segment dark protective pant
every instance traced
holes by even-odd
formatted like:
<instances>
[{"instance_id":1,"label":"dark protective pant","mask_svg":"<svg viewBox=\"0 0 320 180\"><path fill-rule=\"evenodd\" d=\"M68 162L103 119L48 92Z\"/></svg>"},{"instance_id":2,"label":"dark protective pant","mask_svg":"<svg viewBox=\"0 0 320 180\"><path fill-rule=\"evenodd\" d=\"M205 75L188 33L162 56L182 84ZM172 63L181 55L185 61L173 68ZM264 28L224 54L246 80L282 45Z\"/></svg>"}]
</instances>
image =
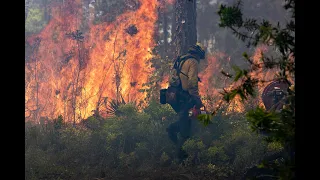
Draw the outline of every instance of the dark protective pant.
<instances>
[{"instance_id":1,"label":"dark protective pant","mask_svg":"<svg viewBox=\"0 0 320 180\"><path fill-rule=\"evenodd\" d=\"M193 106L193 104L189 103L185 103L180 106L180 110L178 113L178 121L175 122L169 125L169 126L167 129L168 135L171 141L176 144L178 149L177 151L179 158L184 158L181 156L185 156L184 153L181 148L183 144L191 135L191 120L188 116L188 112ZM178 133L180 133L180 137L178 140Z\"/></svg>"}]
</instances>

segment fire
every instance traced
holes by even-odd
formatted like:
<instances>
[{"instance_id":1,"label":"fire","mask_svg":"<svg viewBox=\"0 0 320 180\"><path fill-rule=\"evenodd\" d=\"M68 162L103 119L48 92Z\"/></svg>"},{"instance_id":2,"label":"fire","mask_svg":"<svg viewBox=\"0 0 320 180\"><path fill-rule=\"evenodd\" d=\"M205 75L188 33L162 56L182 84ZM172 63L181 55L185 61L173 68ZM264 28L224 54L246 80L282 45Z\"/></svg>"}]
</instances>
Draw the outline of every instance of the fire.
<instances>
[{"instance_id":1,"label":"fire","mask_svg":"<svg viewBox=\"0 0 320 180\"><path fill-rule=\"evenodd\" d=\"M263 80L267 82L272 80L274 77L276 71L274 70L263 70L263 68L258 68L257 70L249 74L254 78L257 78L261 80ZM241 99L239 95L236 95L236 96L231 102L228 106L227 111L228 113L232 112L241 113L245 111L245 106L244 102L241 102ZM266 52L268 47L264 46L260 46L256 48L254 53L252 57L253 63L257 64L261 64L262 63L261 58L262 58L262 54ZM249 103L254 103L257 105L264 107L261 96L264 89L268 84L269 83L263 83L259 82L258 85L257 99L252 99L250 100L255 102L251 102ZM233 83L230 87L231 88L238 85L236 84L238 83Z\"/></svg>"},{"instance_id":2,"label":"fire","mask_svg":"<svg viewBox=\"0 0 320 180\"><path fill-rule=\"evenodd\" d=\"M199 92L202 99L203 104L205 105L207 110L212 111L216 110L221 103L226 109L226 114L235 113L241 113L245 112L245 107L249 105L253 107L257 105L264 106L262 102L261 96L264 89L270 82L272 80L273 80L278 69L265 69L260 67L255 71L251 73L251 77L266 81L264 82L259 82L258 86L257 99L250 99L242 103L240 96L238 95L228 104L224 101L222 101L223 96L219 93L223 91L223 87L227 91L239 85L241 81L234 83L227 78L221 75L221 71L224 67L229 65L230 57L225 54L221 53L217 53L213 54L209 54L206 59L206 64L199 63L203 66L199 72L199 76L201 81L199 84ZM267 46L261 46L257 47L252 57L253 62L256 64L262 63L261 59L263 53L267 52ZM160 84L160 88L168 88L168 80L169 76L165 75Z\"/></svg>"},{"instance_id":3,"label":"fire","mask_svg":"<svg viewBox=\"0 0 320 180\"><path fill-rule=\"evenodd\" d=\"M219 61L218 63L218 58L222 57L224 55L219 56L218 54L214 55L209 55L207 59L208 64L207 65L203 71L202 69L199 73L199 77L201 81L199 84L199 93L203 99L203 103L206 107L208 109L213 109L213 107L211 107L212 102L216 102L218 95L219 97L219 92L218 77L221 76L220 73L219 68L221 68Z\"/></svg>"},{"instance_id":4,"label":"fire","mask_svg":"<svg viewBox=\"0 0 320 180\"><path fill-rule=\"evenodd\" d=\"M237 95L229 105L227 108L227 112L233 112L240 113L244 112L245 109L243 103L241 102L241 98Z\"/></svg>"},{"instance_id":5,"label":"fire","mask_svg":"<svg viewBox=\"0 0 320 180\"><path fill-rule=\"evenodd\" d=\"M221 104L226 107L226 114L235 113L241 113L245 112L245 107L249 105L249 106L253 106L257 105L264 106L262 102L261 96L264 89L275 77L275 75L278 69L265 69L260 67L255 71L250 74L253 78L257 78L266 82L259 82L258 86L257 99L249 99L248 101L242 102L240 96L238 95L228 104L224 101L222 101L223 96L219 93L223 91L223 87L227 91L239 85L241 81L234 83L227 78L221 75L221 69L228 65L230 61L230 57L225 54L221 53L216 53L214 54L209 54L206 59L207 62L204 64L199 64L203 66L199 72L199 76L201 81L199 84L199 92L202 99L203 104L205 105L207 110L212 111L216 109ZM252 57L253 62L256 64L262 63L261 59L263 53L267 52L267 46L260 46L256 48L256 49ZM168 88L168 76L164 76L162 81L160 84L161 88Z\"/></svg>"},{"instance_id":6,"label":"fire","mask_svg":"<svg viewBox=\"0 0 320 180\"><path fill-rule=\"evenodd\" d=\"M165 75L160 83L160 87L161 89L165 89L169 87L169 75Z\"/></svg>"},{"instance_id":7,"label":"fire","mask_svg":"<svg viewBox=\"0 0 320 180\"><path fill-rule=\"evenodd\" d=\"M26 111L26 117L31 116L35 111L41 116L52 118L62 115L66 121L78 121L92 115L92 111L99 109L103 111L108 100L123 97L125 101L143 101L147 94L137 91L142 88L142 84L147 82L150 74L154 70L148 62L152 56L150 51L155 45L153 38L156 20L157 20L157 8L158 4L156 0L140 0L141 4L138 10L134 11L128 11L118 16L114 22L110 23L104 22L95 26L90 21L88 30L83 32L83 40L74 39L66 37L66 33L74 32L81 27L81 2L69 0L63 4L58 4L54 5L52 11L53 17L45 28L38 34L28 38L28 42L34 46L37 37L41 39L39 46L34 51L30 59L26 64L25 69L26 95L25 93ZM138 29L136 33L130 34L126 29L132 25Z\"/></svg>"},{"instance_id":8,"label":"fire","mask_svg":"<svg viewBox=\"0 0 320 180\"><path fill-rule=\"evenodd\" d=\"M264 89L275 77L275 75L278 70L277 68L267 70L262 68L260 68L250 74L253 78L255 78L265 81L263 82L259 82L258 85L258 105L264 107L261 97L262 94ZM262 62L261 60L263 53L267 52L267 46L261 46L257 47L252 59L253 59L253 63L257 64L261 64Z\"/></svg>"},{"instance_id":9,"label":"fire","mask_svg":"<svg viewBox=\"0 0 320 180\"><path fill-rule=\"evenodd\" d=\"M221 57L224 63L230 60L226 55L220 53L218 54L210 54L207 59L208 63L206 67L199 73L200 79L203 82L199 83L199 87L200 95L204 98L203 102L210 110L217 108L213 105L218 104L222 98L221 94L219 92L223 91L222 88L227 86L226 79L220 79L217 77L221 77L220 71L222 68L222 64L217 60ZM250 74L253 78L257 78L265 82L259 82L258 85L257 99L253 100L249 100L257 105L264 106L262 102L261 96L264 89L275 77L275 73L279 70L275 68L266 70L260 67L255 71ZM227 113L241 113L245 111L245 103L241 102L241 98L237 95L230 103L227 107ZM267 52L267 46L260 46L256 48L255 52L252 57L253 62L256 64L262 64L261 58L263 53ZM236 86L240 83L232 83L225 89L228 90ZM206 97L210 97L209 99Z\"/></svg>"}]
</instances>

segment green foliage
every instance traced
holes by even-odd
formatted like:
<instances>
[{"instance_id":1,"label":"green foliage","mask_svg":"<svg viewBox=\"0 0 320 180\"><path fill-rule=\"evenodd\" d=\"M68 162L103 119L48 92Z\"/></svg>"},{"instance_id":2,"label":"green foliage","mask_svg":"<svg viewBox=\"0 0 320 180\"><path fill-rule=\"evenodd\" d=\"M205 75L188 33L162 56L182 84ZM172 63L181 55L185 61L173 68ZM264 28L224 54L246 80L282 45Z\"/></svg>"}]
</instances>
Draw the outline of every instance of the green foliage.
<instances>
[{"instance_id":1,"label":"green foliage","mask_svg":"<svg viewBox=\"0 0 320 180\"><path fill-rule=\"evenodd\" d=\"M238 94L242 100L254 95L254 90L258 83L264 81L261 79L257 79L250 76L250 73L264 68L268 69L279 68L278 77L276 78L288 81L289 76L294 79L295 65L294 61L295 55L295 35L294 37L295 25L294 20L290 20L285 27L281 27L279 22L275 26L267 20L263 20L259 22L255 19L249 19L243 20L241 9L242 4L239 0L235 5L229 6L221 5L218 14L220 18L219 26L225 28L230 28L235 36L242 40L247 42L248 47L263 44L269 46L274 46L280 53L280 57L275 60L272 56L268 57L263 54L261 60L263 66L252 61L246 52L242 55L251 67L246 71L234 66L235 74L234 82L240 82L240 85L222 93L226 101L229 102ZM283 150L287 155L283 156L285 163L278 163L278 158L266 161L268 166L264 164L259 167L276 169L278 173L275 177L279 179L291 179L294 175L293 171L294 163L294 158L292 154L295 152L294 136L295 134L295 95L294 88L291 88L287 97L286 105L278 112L271 111L258 107L254 110L250 110L246 115L248 121L252 130L257 132L267 134L265 140L271 144L269 148L276 150ZM295 16L295 0L285 0L284 8L291 11L293 19Z\"/></svg>"},{"instance_id":2,"label":"green foliage","mask_svg":"<svg viewBox=\"0 0 320 180\"><path fill-rule=\"evenodd\" d=\"M254 131L258 131L262 129L270 130L268 129L270 129L272 125L276 125L280 123L280 117L278 113L272 112L268 112L263 109L264 108L258 107L254 110L252 110L247 113L247 118L250 123L251 123L251 127Z\"/></svg>"},{"instance_id":3,"label":"green foliage","mask_svg":"<svg viewBox=\"0 0 320 180\"><path fill-rule=\"evenodd\" d=\"M192 154L193 153L197 153L195 152L200 151L204 150L205 146L204 146L203 142L198 140L199 141L192 139L188 139L184 144L182 148L184 150L188 153Z\"/></svg>"},{"instance_id":4,"label":"green foliage","mask_svg":"<svg viewBox=\"0 0 320 180\"><path fill-rule=\"evenodd\" d=\"M33 7L31 8L29 8L28 16L25 23L25 31L28 33L36 33L40 31L46 24L46 23L44 19L44 12L41 8Z\"/></svg>"},{"instance_id":5,"label":"green foliage","mask_svg":"<svg viewBox=\"0 0 320 180\"><path fill-rule=\"evenodd\" d=\"M144 112L148 114L152 117L152 121L157 122L167 122L168 120L172 120L176 118L177 118L177 116L175 112L169 104L159 106L159 104L155 99L151 99L151 101L149 101L149 106L144 109Z\"/></svg>"},{"instance_id":6,"label":"green foliage","mask_svg":"<svg viewBox=\"0 0 320 180\"><path fill-rule=\"evenodd\" d=\"M246 76L248 72L246 70L242 70L237 66L233 66L233 68L236 74L234 80L234 81L238 81L242 76Z\"/></svg>"},{"instance_id":7,"label":"green foliage","mask_svg":"<svg viewBox=\"0 0 320 180\"><path fill-rule=\"evenodd\" d=\"M25 173L28 175L29 179L36 179L43 174L48 167L48 164L49 158L45 151L42 150L38 148L28 148L25 153Z\"/></svg>"},{"instance_id":8,"label":"green foliage","mask_svg":"<svg viewBox=\"0 0 320 180\"><path fill-rule=\"evenodd\" d=\"M169 161L170 157L164 152L163 152L160 158L160 163L163 164L164 164Z\"/></svg>"},{"instance_id":9,"label":"green foliage","mask_svg":"<svg viewBox=\"0 0 320 180\"><path fill-rule=\"evenodd\" d=\"M269 142L274 142L281 143L282 146L285 146L287 142L293 140L294 138L295 131L294 124L292 124L292 119L288 119L291 117L284 117L286 118L284 121L283 116L281 113L274 112L270 112L258 107L257 109L249 111L247 114L247 118L250 123L251 127L254 131L267 133L269 136L265 139ZM282 110L285 111L287 110ZM286 112L281 112L284 113Z\"/></svg>"},{"instance_id":10,"label":"green foliage","mask_svg":"<svg viewBox=\"0 0 320 180\"><path fill-rule=\"evenodd\" d=\"M238 95L240 96L241 100L247 100L249 95L254 97L256 95L255 88L258 82L259 81L255 78L251 78L250 76L247 76L243 81L242 85L235 88L231 90L222 92L221 94L222 94L225 101L229 102L231 101ZM247 71L245 70L240 70L237 76L239 76L239 77L245 74L247 74Z\"/></svg>"},{"instance_id":11,"label":"green foliage","mask_svg":"<svg viewBox=\"0 0 320 180\"><path fill-rule=\"evenodd\" d=\"M90 117L86 120L86 124L87 128L94 130L99 128L100 126L100 122L96 117L92 116Z\"/></svg>"},{"instance_id":12,"label":"green foliage","mask_svg":"<svg viewBox=\"0 0 320 180\"><path fill-rule=\"evenodd\" d=\"M224 162L228 160L230 158L225 154L224 147L222 146L212 146L214 147L209 147L207 151L208 151L208 154L209 158L213 159L215 158L221 160L219 161L224 161Z\"/></svg>"},{"instance_id":13,"label":"green foliage","mask_svg":"<svg viewBox=\"0 0 320 180\"><path fill-rule=\"evenodd\" d=\"M106 119L100 119L96 117L89 117L83 123L76 126L65 122L58 128L55 128L57 122L63 122L62 116L53 121L50 119L45 129L40 125L26 124L26 179L91 179L103 177L107 179L113 178L118 179L127 174L131 177L138 174L150 177L155 177L160 175L152 173L161 171L161 168L177 168L182 165L175 161L175 147L170 141L166 132L166 129L170 123L176 120L176 114L169 106L161 105L154 100L143 111L139 111L135 105L131 103L120 105L118 108L119 114L113 116ZM236 176L236 174L242 172L244 166L242 162L253 162L262 154L256 149L267 148L258 143L259 139L253 134L240 130L243 127L240 122L234 129L227 119L220 119L217 117L205 129L195 133L193 138L185 142L183 149L187 152L188 156L184 162L182 168L191 168L195 166L206 173L215 173L210 175L220 179L229 176ZM244 150L250 151L251 155L243 155ZM237 153L236 149L243 149L241 153ZM247 142L246 146L238 142L241 142ZM169 174L170 177L175 175Z\"/></svg>"},{"instance_id":14,"label":"green foliage","mask_svg":"<svg viewBox=\"0 0 320 180\"><path fill-rule=\"evenodd\" d=\"M263 20L260 24L255 19L251 19L243 20L241 10L240 8L241 4L239 0L235 5L229 6L221 5L218 14L220 17L220 21L219 26L225 28L227 27L231 29L236 36L243 41L249 40L248 45L249 46L253 45L256 46L260 43L269 43L270 39L275 40L275 46L278 47L281 53L285 53L285 50L290 49L294 52L294 38L292 34L294 31L294 21L289 22L286 28L281 29L279 23L275 26L273 26L267 20ZM295 0L285 0L285 7L293 11L292 19L294 15ZM247 31L240 32L236 29L240 29L241 27Z\"/></svg>"},{"instance_id":15,"label":"green foliage","mask_svg":"<svg viewBox=\"0 0 320 180\"><path fill-rule=\"evenodd\" d=\"M204 157L205 150L206 148L204 143L200 140L193 139L189 139L183 144L182 149L188 154L188 158L185 160L185 164L190 164L188 165L195 164L196 161L197 162L201 161Z\"/></svg>"},{"instance_id":16,"label":"green foliage","mask_svg":"<svg viewBox=\"0 0 320 180\"><path fill-rule=\"evenodd\" d=\"M197 118L204 126L208 126L211 122L213 116L211 115L213 114L200 114L200 116L199 114Z\"/></svg>"},{"instance_id":17,"label":"green foliage","mask_svg":"<svg viewBox=\"0 0 320 180\"><path fill-rule=\"evenodd\" d=\"M283 146L280 142L270 142L272 143L268 143L268 148L267 146L269 152L270 151L277 151L275 152L279 151L282 151L284 147Z\"/></svg>"},{"instance_id":18,"label":"green foliage","mask_svg":"<svg viewBox=\"0 0 320 180\"><path fill-rule=\"evenodd\" d=\"M222 4L221 4L219 9L218 14L220 17L220 21L219 26L222 27L227 27L234 26L241 27L243 23L242 17L242 13L240 9L237 7L239 6L241 1L238 1L237 5L228 7Z\"/></svg>"},{"instance_id":19,"label":"green foliage","mask_svg":"<svg viewBox=\"0 0 320 180\"><path fill-rule=\"evenodd\" d=\"M126 103L122 96L121 95L121 99L120 100L112 99L108 104L107 109L107 113L111 115L119 115L120 111L119 112L119 108L121 105L125 105Z\"/></svg>"}]
</instances>

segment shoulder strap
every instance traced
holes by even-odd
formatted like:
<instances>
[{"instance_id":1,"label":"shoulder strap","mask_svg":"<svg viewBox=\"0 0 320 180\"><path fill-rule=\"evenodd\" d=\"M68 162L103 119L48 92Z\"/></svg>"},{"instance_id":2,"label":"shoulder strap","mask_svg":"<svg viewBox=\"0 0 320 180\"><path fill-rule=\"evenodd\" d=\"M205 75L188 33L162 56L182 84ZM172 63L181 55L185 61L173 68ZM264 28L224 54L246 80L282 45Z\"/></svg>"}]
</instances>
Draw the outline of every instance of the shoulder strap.
<instances>
[{"instance_id":1,"label":"shoulder strap","mask_svg":"<svg viewBox=\"0 0 320 180\"><path fill-rule=\"evenodd\" d=\"M192 55L186 55L184 56L178 56L174 64L174 65L173 69L174 67L177 71L177 73L178 77L180 73L187 77L189 76L185 74L186 73L181 72L182 67L184 63L185 63L187 59L194 58ZM198 76L198 81L201 82L200 78Z\"/></svg>"},{"instance_id":2,"label":"shoulder strap","mask_svg":"<svg viewBox=\"0 0 320 180\"><path fill-rule=\"evenodd\" d=\"M177 72L179 75L180 73L186 76L187 78L188 76L186 74L181 71L183 65L186 61L187 60L183 60L181 63L180 67L178 67Z\"/></svg>"},{"instance_id":3,"label":"shoulder strap","mask_svg":"<svg viewBox=\"0 0 320 180\"><path fill-rule=\"evenodd\" d=\"M184 63L185 63L187 59L193 58L193 56L191 55L187 55L180 57L179 55L179 63L176 69L177 69L177 75L181 74L180 73L186 76L187 77L188 77L185 73L181 72L182 67Z\"/></svg>"}]
</instances>

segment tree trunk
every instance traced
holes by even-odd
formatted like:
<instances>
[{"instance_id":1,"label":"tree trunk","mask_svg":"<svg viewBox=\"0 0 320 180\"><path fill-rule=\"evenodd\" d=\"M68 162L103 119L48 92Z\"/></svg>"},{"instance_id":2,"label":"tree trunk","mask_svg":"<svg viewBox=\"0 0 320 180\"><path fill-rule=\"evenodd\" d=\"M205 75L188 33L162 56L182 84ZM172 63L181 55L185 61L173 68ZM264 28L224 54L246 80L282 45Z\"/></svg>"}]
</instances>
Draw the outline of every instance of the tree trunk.
<instances>
[{"instance_id":1,"label":"tree trunk","mask_svg":"<svg viewBox=\"0 0 320 180\"><path fill-rule=\"evenodd\" d=\"M183 55L183 54L187 53L188 47L196 43L197 41L196 19L196 1L194 0L190 1L184 0L176 0L175 5L175 25L176 27L174 40L175 50L175 56Z\"/></svg>"}]
</instances>

